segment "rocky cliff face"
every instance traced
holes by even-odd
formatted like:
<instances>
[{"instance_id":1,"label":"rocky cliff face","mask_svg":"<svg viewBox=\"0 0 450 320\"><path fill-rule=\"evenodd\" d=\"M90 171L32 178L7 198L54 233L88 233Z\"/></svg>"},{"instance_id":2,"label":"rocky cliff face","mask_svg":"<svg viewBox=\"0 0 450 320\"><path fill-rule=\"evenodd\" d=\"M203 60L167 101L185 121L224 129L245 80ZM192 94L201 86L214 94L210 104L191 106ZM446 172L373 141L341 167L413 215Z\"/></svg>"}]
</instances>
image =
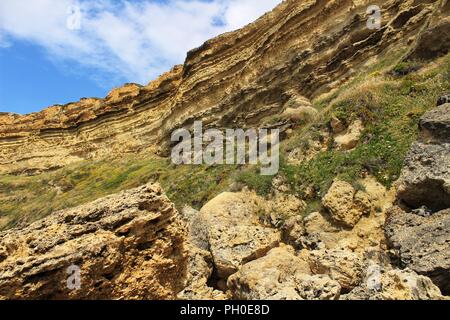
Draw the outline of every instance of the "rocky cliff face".
<instances>
[{"instance_id":1,"label":"rocky cliff face","mask_svg":"<svg viewBox=\"0 0 450 320\"><path fill-rule=\"evenodd\" d=\"M185 62L146 86L128 85L114 90L104 99L86 99L63 106L55 106L38 113L24 116L9 114L0 114L0 172L17 173L31 173L56 168L85 159L95 159L142 151L165 153L168 137L175 128L191 126L194 120L201 118L206 125L215 127L234 126L281 126L289 122L290 118L282 115L287 108L298 107L299 96L311 98L335 88L348 79L370 59L388 53L390 49L401 45L412 48L411 55L423 58L431 58L447 52L449 40L430 41L432 37L447 37L449 5L447 1L385 0L381 6L383 23L380 30L367 29L367 8L371 3L367 1L335 0L331 1L313 0L306 1L288 0L255 22L240 30L222 35L189 52Z\"/></svg>"},{"instance_id":2,"label":"rocky cliff face","mask_svg":"<svg viewBox=\"0 0 450 320\"><path fill-rule=\"evenodd\" d=\"M322 200L323 209L304 217L297 215L304 203L294 196L280 193L264 198L249 190L222 193L204 205L200 211L187 207L179 215L158 185L148 185L101 199L89 204L55 213L22 229L12 229L0 234L0 299L176 299L269 299L286 300L389 299L413 300L446 299L441 292L449 293L449 209L433 212L434 197L417 209L393 206L394 194L370 177L360 181L361 191L347 183L336 179ZM449 126L445 105L424 115L421 124L434 118L435 126ZM418 167L410 163L404 169L399 183L419 192L421 186L414 186L413 169ZM426 162L429 172L443 172L442 180L449 169L448 153L438 162ZM79 282L73 282L73 267L79 269ZM398 187L397 201L400 206L404 188ZM422 128L422 136L428 133Z\"/></svg>"},{"instance_id":3,"label":"rocky cliff face","mask_svg":"<svg viewBox=\"0 0 450 320\"><path fill-rule=\"evenodd\" d=\"M448 299L449 292L450 124L449 96L442 96L434 109L437 96L450 90L450 61L448 53L449 1L427 0L385 1L382 6L382 28L374 31L366 28L368 1L287 1L249 26L218 37L188 53L186 61L147 86L129 84L112 91L105 99L88 99L25 116L0 114L0 173L10 173L0 177L0 219L16 214L15 206L48 209L52 206L36 206L41 191L51 200L73 200L80 188L111 193L128 177L135 184L137 174L166 184L173 194L196 193L196 209L188 205L178 211L157 184L152 183L70 209L57 211L30 225L26 218L20 228L0 232L0 299L296 299ZM269 179L253 175L246 167L224 171L211 165L199 174L191 167L184 170L157 162L113 164L105 160L99 173L94 169L99 162L87 162L90 168L75 167L70 175L64 170L39 174L77 161L113 158L129 153L165 154L172 129L191 126L197 118L212 127L278 127L285 132L281 148L284 164L277 175ZM401 57L385 68L372 69L370 77L353 76L376 60L383 66L398 45L403 49ZM230 170L239 177L226 180ZM102 184L105 173L114 177ZM79 284L73 277L79 269ZM36 176L18 176L27 172ZM316 98L323 93L329 98Z\"/></svg>"}]
</instances>

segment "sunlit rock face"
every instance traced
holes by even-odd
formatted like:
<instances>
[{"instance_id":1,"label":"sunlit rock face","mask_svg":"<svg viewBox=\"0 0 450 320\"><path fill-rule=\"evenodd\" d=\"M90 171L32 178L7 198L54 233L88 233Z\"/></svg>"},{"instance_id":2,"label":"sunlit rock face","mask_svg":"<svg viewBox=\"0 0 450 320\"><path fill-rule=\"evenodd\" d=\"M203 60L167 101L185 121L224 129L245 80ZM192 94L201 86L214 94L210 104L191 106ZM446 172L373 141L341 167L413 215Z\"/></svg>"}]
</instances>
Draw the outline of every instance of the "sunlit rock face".
<instances>
[{"instance_id":1,"label":"sunlit rock face","mask_svg":"<svg viewBox=\"0 0 450 320\"><path fill-rule=\"evenodd\" d=\"M334 0L330 1L307 1L287 0L253 23L239 30L216 37L188 53L185 62L145 86L131 84L115 89L104 99L86 99L63 106L54 106L37 113L28 115L0 114L0 172L33 174L38 172L61 167L85 159L98 159L131 153L144 152L167 154L170 133L177 127L190 127L196 119L202 119L205 125L210 127L283 126L292 121L292 111L305 105L292 105L338 87L366 62L394 47L415 46L411 54L426 58L433 58L446 52L449 41L439 40L448 23L449 6L441 1L413 1L393 0L384 2L381 6L382 17L380 29L367 28L369 1ZM419 32L428 25L427 36L419 37Z\"/></svg>"},{"instance_id":2,"label":"sunlit rock face","mask_svg":"<svg viewBox=\"0 0 450 320\"><path fill-rule=\"evenodd\" d=\"M183 245L185 237L183 226L173 205L164 194L159 185L149 184L144 186L100 199L94 202L71 209L57 212L23 229L11 229L0 234L0 300L5 299L173 299L183 286L186 256Z\"/></svg>"},{"instance_id":3,"label":"sunlit rock face","mask_svg":"<svg viewBox=\"0 0 450 320\"><path fill-rule=\"evenodd\" d=\"M394 186L382 184L371 171L348 182L333 169L329 185L318 191L314 184L304 190L295 190L282 173L273 178L266 195L234 182L219 192L203 195L196 209L188 206L178 212L159 186L152 183L73 208L50 213L42 220L0 233L0 299L377 299L445 299L449 291L449 149L448 145L449 111L448 97L443 96L435 109L421 115L419 135L409 152L398 180ZM0 114L0 174L35 174L80 161L123 157L127 152L137 157L143 153L167 155L173 130L181 127L190 129L195 121L202 120L204 128L262 127L283 129L286 136L298 129L293 124L310 124L318 139L292 156L298 166L329 149L346 155L365 142L365 132L372 124L333 118L319 120L324 115L313 99L324 93L333 95L346 82L375 62L385 63L393 48L405 50L405 55L438 63L434 59L447 52L449 42L445 41L450 5L444 0L392 0L383 2L380 29L367 28L369 1L361 0L287 0L269 13L242 29L222 35L189 52L185 62L145 86L129 84L113 90L105 99L86 99L63 106L54 106L31 115ZM196 188L185 172L169 182L168 188L185 195ZM189 192L179 188L181 179L187 179Z\"/></svg>"}]
</instances>

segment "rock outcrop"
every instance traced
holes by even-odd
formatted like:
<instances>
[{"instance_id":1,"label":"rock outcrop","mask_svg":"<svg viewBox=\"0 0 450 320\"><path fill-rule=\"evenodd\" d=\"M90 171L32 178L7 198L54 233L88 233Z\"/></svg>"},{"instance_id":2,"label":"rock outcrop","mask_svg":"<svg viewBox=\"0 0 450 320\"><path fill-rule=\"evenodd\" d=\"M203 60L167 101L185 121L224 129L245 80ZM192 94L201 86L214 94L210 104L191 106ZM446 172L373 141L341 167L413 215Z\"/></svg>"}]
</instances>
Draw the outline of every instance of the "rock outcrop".
<instances>
[{"instance_id":1,"label":"rock outcrop","mask_svg":"<svg viewBox=\"0 0 450 320\"><path fill-rule=\"evenodd\" d=\"M410 270L406 269L404 270L391 270L379 275L376 280L377 285L376 287L368 285L366 282L353 290L348 294L342 296L342 300L442 300L446 298L442 295L439 289L429 278L420 275Z\"/></svg>"},{"instance_id":2,"label":"rock outcrop","mask_svg":"<svg viewBox=\"0 0 450 320\"><path fill-rule=\"evenodd\" d=\"M363 124L361 120L357 120L348 127L346 131L337 135L334 139L337 149L347 151L352 149L356 147L361 137L363 129L364 129ZM339 125L333 122L335 129L339 130Z\"/></svg>"},{"instance_id":3,"label":"rock outcrop","mask_svg":"<svg viewBox=\"0 0 450 320\"><path fill-rule=\"evenodd\" d=\"M228 286L235 299L258 300L264 299L275 300L302 300L306 299L311 300L331 300L339 298L340 288L338 282L331 280L327 275L311 275L309 265L305 257L296 256L292 248L286 247L280 247L271 250L265 257L255 260L246 264L235 274L228 279Z\"/></svg>"},{"instance_id":4,"label":"rock outcrop","mask_svg":"<svg viewBox=\"0 0 450 320\"><path fill-rule=\"evenodd\" d=\"M401 266L405 266L418 273L429 277L446 293L450 293L450 209L443 210L428 217L423 217L413 213L404 211L398 207L394 207L391 211L385 227L386 235L389 240L390 247L394 250L395 255L399 258Z\"/></svg>"},{"instance_id":5,"label":"rock outcrop","mask_svg":"<svg viewBox=\"0 0 450 320\"><path fill-rule=\"evenodd\" d=\"M227 192L221 194L203 206L195 223L205 229L205 241L212 255L216 272L216 276L221 279L226 279L232 274L236 272L240 266L250 261L263 256L271 249L278 245L280 241L280 235L278 231L272 228L261 226L258 221L258 214L260 206L258 197L250 192L234 193Z\"/></svg>"},{"instance_id":6,"label":"rock outcrop","mask_svg":"<svg viewBox=\"0 0 450 320\"><path fill-rule=\"evenodd\" d=\"M444 95L439 97L437 102L437 106L440 106L441 105L450 103L450 94L446 94L448 95Z\"/></svg>"},{"instance_id":7,"label":"rock outcrop","mask_svg":"<svg viewBox=\"0 0 450 320\"><path fill-rule=\"evenodd\" d=\"M30 115L0 114L0 173L30 174L62 167L68 164L86 159L100 159L119 156L125 153L147 152L167 154L170 134L177 128L190 128L195 120L202 119L207 127L263 127L284 126L313 117L316 110L304 104L304 97L311 99L340 85L365 65L370 58L389 52L391 48L405 46L405 39L418 40L408 42L417 56L438 56L444 53L447 41L440 39L448 23L448 7L443 0L395 0L379 3L383 21L380 29L367 29L369 1L334 0L330 1L314 0L303 1L287 0L253 23L239 30L227 33L210 40L188 53L185 62L145 86L130 84L114 90L104 99L87 99L61 106L55 106Z\"/></svg>"},{"instance_id":8,"label":"rock outcrop","mask_svg":"<svg viewBox=\"0 0 450 320\"><path fill-rule=\"evenodd\" d=\"M425 114L420 121L420 125L421 133L419 139L412 147L405 161L405 165L399 181L398 196L399 200L405 205L412 209L416 209L422 206L425 206L434 212L450 207L450 104L444 104Z\"/></svg>"},{"instance_id":9,"label":"rock outcrop","mask_svg":"<svg viewBox=\"0 0 450 320\"><path fill-rule=\"evenodd\" d=\"M450 293L450 151L450 137L449 133L450 123L450 104L443 104L425 114L420 121L420 138L412 147L406 159L399 182L398 193L398 201L400 206L393 207L389 212L385 227L386 236L395 256L403 267L407 267L416 272L430 277L437 286L445 293Z\"/></svg>"},{"instance_id":10,"label":"rock outcrop","mask_svg":"<svg viewBox=\"0 0 450 320\"><path fill-rule=\"evenodd\" d=\"M206 236L206 231L205 226L197 223L199 211L187 206L180 212L186 226L187 235L184 247L187 253L186 278L183 285L183 290L177 294L177 299L184 300L223 300L227 298L223 291L217 290L210 286L209 282L213 274L214 270L213 258L209 248Z\"/></svg>"},{"instance_id":11,"label":"rock outcrop","mask_svg":"<svg viewBox=\"0 0 450 320\"><path fill-rule=\"evenodd\" d=\"M56 213L23 229L12 229L0 234L0 299L173 299L182 288L187 256L183 248L184 236L183 227L177 216L177 212L158 185L151 184L101 199L89 204ZM79 281L75 278L79 270Z\"/></svg>"},{"instance_id":12,"label":"rock outcrop","mask_svg":"<svg viewBox=\"0 0 450 320\"><path fill-rule=\"evenodd\" d=\"M328 274L332 279L337 281L346 293L355 287L360 283L364 267L363 257L361 253L355 253L347 249L334 249L332 250L328 250L312 251L310 255L311 269L314 274Z\"/></svg>"},{"instance_id":13,"label":"rock outcrop","mask_svg":"<svg viewBox=\"0 0 450 320\"><path fill-rule=\"evenodd\" d=\"M230 298L233 294L228 290L227 281L230 275L234 274L244 265L265 255L273 248L280 244L280 232L273 228L266 227L260 224L258 214L262 207L266 205L265 201L252 192L244 191L235 193L227 192L220 194L204 205L200 211L187 207L182 210L182 215L187 228L187 238L185 244L186 251L188 256L184 286L183 290L176 297L180 299L194 299L198 300L211 299L217 300Z\"/></svg>"},{"instance_id":14,"label":"rock outcrop","mask_svg":"<svg viewBox=\"0 0 450 320\"><path fill-rule=\"evenodd\" d=\"M382 299L443 299L450 289L450 107L446 98L420 119L420 136L409 152L396 190L388 190L365 171L359 172L361 179L350 183L339 180L351 176L339 173L320 203L318 186L310 182L300 190L290 180L290 173L297 179L300 172L288 169L273 180L269 195L263 197L245 188L238 192L222 192L197 210L186 206L180 215L158 185L150 184L101 199L82 206L57 212L22 229L13 229L0 233L0 299L287 299L291 300ZM369 0L285 0L276 8L245 28L219 36L189 52L184 63L145 86L131 84L115 89L104 99L86 99L63 106L55 106L31 115L0 114L0 174L33 174L62 167L77 161L118 157L126 153L144 153L166 155L171 145L170 134L177 128L191 129L195 120L202 120L205 128L248 127L281 128L284 136L295 135L295 126L316 121L302 143L295 143L286 150L288 163L301 164L324 151L346 156L359 144L365 128L372 130L370 123L352 118L345 121L326 112L328 100L314 108L310 101L326 92L331 99L339 86L372 63L369 58L388 56L392 47L404 46L406 56L427 59L436 58L448 50L448 42L435 40L441 35L445 41L450 7L445 0L390 0L381 4L383 22L379 30L367 28Z\"/></svg>"}]
</instances>

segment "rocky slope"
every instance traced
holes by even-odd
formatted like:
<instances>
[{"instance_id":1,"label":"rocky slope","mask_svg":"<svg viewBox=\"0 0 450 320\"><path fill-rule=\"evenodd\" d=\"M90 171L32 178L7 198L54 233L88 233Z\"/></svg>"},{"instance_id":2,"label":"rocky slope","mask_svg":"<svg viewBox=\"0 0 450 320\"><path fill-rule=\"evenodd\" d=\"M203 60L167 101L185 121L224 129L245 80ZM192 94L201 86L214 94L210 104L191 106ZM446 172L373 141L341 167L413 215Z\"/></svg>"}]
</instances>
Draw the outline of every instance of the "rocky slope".
<instances>
[{"instance_id":1,"label":"rocky slope","mask_svg":"<svg viewBox=\"0 0 450 320\"><path fill-rule=\"evenodd\" d=\"M381 30L367 29L366 1L287 1L249 26L218 37L189 53L185 62L147 86L128 85L112 91L105 99L88 99L25 116L0 114L0 173L0 203L0 229L4 218L17 227L0 233L0 299L292 299L296 300L327 299L448 299L450 293L449 274L450 155L449 151L450 105L448 96L438 96L450 91L449 20L449 1L384 1ZM253 167L192 166L186 167L167 164L165 158L154 158L152 153L165 154L172 129L189 126L198 118L211 127L255 126L277 127L283 130L280 171L275 177L261 177ZM73 277L74 267L80 269L80 287L70 288ZM129 187L158 180L170 196L170 201L159 185L151 183L132 189ZM131 153L131 160L125 160L124 153ZM128 190L103 197L122 189Z\"/></svg>"},{"instance_id":2,"label":"rocky slope","mask_svg":"<svg viewBox=\"0 0 450 320\"><path fill-rule=\"evenodd\" d=\"M398 195L399 205L390 209L389 218L386 224L386 235L389 242L401 264L421 274L429 276L445 293L450 293L450 171L450 135L448 130L450 125L450 104L447 103L439 106L422 117L421 122L421 134L419 140L412 147L410 152L405 161L405 167L400 178Z\"/></svg>"},{"instance_id":3,"label":"rocky slope","mask_svg":"<svg viewBox=\"0 0 450 320\"><path fill-rule=\"evenodd\" d=\"M411 188L411 192L421 192L421 185L415 187L412 173L418 166L413 157L409 157L398 186L397 203L402 207L394 206L394 194L370 177L360 182L364 187L357 191L347 182L336 180L322 199L322 210L303 217L297 214L305 204L294 196L277 192L266 199L248 190L222 193L204 205L200 211L186 207L178 214L159 186L151 184L104 198L83 206L55 213L22 229L13 229L0 233L0 299L66 299L71 298L94 299L271 299L284 300L389 299L446 299L441 292L449 293L449 207L432 210L437 202L430 196L420 208L412 209L402 205L405 187ZM417 144L424 143L423 137L429 137L429 127L450 126L446 104L422 116L422 137L410 150L414 156ZM432 177L441 179L446 186L450 160L448 152L438 162L426 161L427 172L442 172ZM73 265L80 270L79 288L69 287ZM435 142L435 146L445 146L446 139Z\"/></svg>"},{"instance_id":4,"label":"rocky slope","mask_svg":"<svg viewBox=\"0 0 450 320\"><path fill-rule=\"evenodd\" d=\"M169 134L176 128L191 125L195 119L202 119L204 123L212 127L260 125L258 126L280 126L291 121L289 109L302 107L302 95L311 98L335 88L348 79L369 60L400 46L411 49L410 56L431 59L448 51L449 3L442 0L396 0L384 1L381 7L383 23L380 30L367 29L367 8L371 3L367 1L335 0L331 1L313 0L304 1L288 0L255 22L240 30L222 35L189 52L185 62L146 86L128 85L114 90L104 99L86 99L63 106L55 106L38 113L23 116L12 114L0 114L0 172L17 173L33 173L56 168L85 159L96 159L141 151L166 153Z\"/></svg>"}]
</instances>

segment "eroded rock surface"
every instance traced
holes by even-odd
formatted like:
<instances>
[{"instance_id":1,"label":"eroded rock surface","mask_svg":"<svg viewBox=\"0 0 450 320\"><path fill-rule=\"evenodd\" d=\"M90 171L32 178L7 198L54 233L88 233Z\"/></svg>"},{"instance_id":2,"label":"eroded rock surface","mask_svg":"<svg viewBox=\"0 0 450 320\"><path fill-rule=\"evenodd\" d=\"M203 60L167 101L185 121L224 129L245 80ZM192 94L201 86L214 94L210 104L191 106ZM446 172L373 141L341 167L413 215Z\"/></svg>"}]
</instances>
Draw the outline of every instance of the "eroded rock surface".
<instances>
[{"instance_id":1,"label":"eroded rock surface","mask_svg":"<svg viewBox=\"0 0 450 320\"><path fill-rule=\"evenodd\" d=\"M350 150L356 147L361 138L362 132L364 128L361 120L357 120L349 126L349 128L343 133L337 135L334 139L336 146L339 150ZM338 126L335 122L335 126L339 127Z\"/></svg>"},{"instance_id":2,"label":"eroded rock surface","mask_svg":"<svg viewBox=\"0 0 450 320\"><path fill-rule=\"evenodd\" d=\"M427 275L446 293L450 292L450 209L443 210L428 217L424 217L405 211L398 207L393 207L390 212L390 215L387 220L385 230L390 246L394 249L396 254L400 260L401 265L405 266L420 274Z\"/></svg>"},{"instance_id":3,"label":"eroded rock surface","mask_svg":"<svg viewBox=\"0 0 450 320\"><path fill-rule=\"evenodd\" d=\"M292 248L287 246L283 246L278 248L273 249L264 257L245 264L239 271L228 279L228 286L235 299L258 300L263 299L286 300L302 300L306 299L310 300L319 299L325 300L338 299L340 291L340 285L325 275L311 275L309 265L306 257L297 256Z\"/></svg>"},{"instance_id":4,"label":"eroded rock surface","mask_svg":"<svg viewBox=\"0 0 450 320\"><path fill-rule=\"evenodd\" d=\"M363 215L370 213L370 202L365 192L355 190L350 183L342 181L335 181L323 199L322 203L329 211L334 220L348 227L353 227L360 220Z\"/></svg>"},{"instance_id":5,"label":"eroded rock surface","mask_svg":"<svg viewBox=\"0 0 450 320\"><path fill-rule=\"evenodd\" d=\"M282 125L314 117L315 110L304 103L304 97L311 99L341 85L372 58L395 47L407 47L405 39L419 40L409 42L414 55L420 58L440 55L449 46L442 35L448 35L448 5L444 6L441 0L395 0L378 3L383 14L383 26L378 30L368 30L366 9L373 3L369 0L353 1L343 0L317 1L287 0L253 23L241 29L218 36L188 53L185 62L146 85L129 84L112 90L105 99L86 99L62 106L58 105L30 115L0 114L0 172L29 174L61 167L87 159L101 159L126 153L147 152L167 154L170 134L177 128L190 127L195 120L202 119L208 127L222 128L227 127L274 126L273 118L283 118L283 112L289 113Z\"/></svg>"},{"instance_id":6,"label":"eroded rock surface","mask_svg":"<svg viewBox=\"0 0 450 320\"><path fill-rule=\"evenodd\" d=\"M419 275L413 271L407 269L403 270L399 270L397 269L378 274L375 280L376 282L376 286L372 286L365 282L353 290L348 294L342 296L341 298L347 300L441 300L446 298L441 293L438 287L427 277Z\"/></svg>"},{"instance_id":7,"label":"eroded rock surface","mask_svg":"<svg viewBox=\"0 0 450 320\"><path fill-rule=\"evenodd\" d=\"M58 212L23 229L13 229L0 234L0 299L172 299L182 287L183 276L185 272L186 258L183 246L184 236L183 229L174 207L164 194L158 185L149 184L141 187L110 196L76 208ZM75 289L67 287L72 265L80 269L80 288Z\"/></svg>"},{"instance_id":8,"label":"eroded rock surface","mask_svg":"<svg viewBox=\"0 0 450 320\"><path fill-rule=\"evenodd\" d=\"M279 244L280 240L280 235L278 231L272 228L265 227L260 225L258 219L258 213L260 209L260 200L257 196L249 192L235 193L226 192L221 194L203 206L201 210L198 219L195 223L199 225L204 226L206 239L209 248L211 252L218 277L226 279L230 275L238 270L241 265L265 255L268 251Z\"/></svg>"},{"instance_id":9,"label":"eroded rock surface","mask_svg":"<svg viewBox=\"0 0 450 320\"><path fill-rule=\"evenodd\" d=\"M197 223L199 211L187 206L181 210L181 215L186 225L187 233L187 238L184 245L188 256L186 270L186 276L182 291L177 294L177 299L186 300L222 300L228 298L223 292L215 289L209 285L209 281L213 274L214 268L213 258L209 248L205 226Z\"/></svg>"},{"instance_id":10,"label":"eroded rock surface","mask_svg":"<svg viewBox=\"0 0 450 320\"><path fill-rule=\"evenodd\" d=\"M148 185L99 200L90 204L56 213L23 229L14 229L0 234L0 299L100 299L229 299L442 299L439 289L448 290L449 268L449 104L443 104L420 119L421 135L409 154L399 184L399 206L388 211L389 218L385 225L385 214L393 199L390 192L370 178L358 182L360 186L336 180L328 191L318 211L303 217L306 204L281 183L266 200L251 192L225 192L210 201L199 211L186 207L181 218L157 185ZM318 114L310 101L322 93L331 92L345 82L371 58L405 43L406 38L412 56L426 58L440 56L449 44L437 40L448 25L449 4L439 0L393 0L380 4L383 14L383 27L378 30L366 30L368 1L308 1L286 0L271 12L242 29L219 36L189 52L184 63L145 86L131 84L112 90L105 99L86 99L63 106L55 106L31 115L0 114L0 173L30 174L62 167L73 162L142 152L167 154L170 134L179 127L190 129L195 120L203 120L205 128L250 127L284 128L292 133L294 124L311 122ZM333 139L338 150L347 151L358 145L364 129L360 119L347 124L333 117L329 128L321 127L305 141L308 147L289 150L288 161L299 164L332 146ZM75 291L67 287L68 271L73 266L81 268L81 287ZM371 251L386 255L388 243L394 260L372 260L367 257Z\"/></svg>"}]
</instances>

